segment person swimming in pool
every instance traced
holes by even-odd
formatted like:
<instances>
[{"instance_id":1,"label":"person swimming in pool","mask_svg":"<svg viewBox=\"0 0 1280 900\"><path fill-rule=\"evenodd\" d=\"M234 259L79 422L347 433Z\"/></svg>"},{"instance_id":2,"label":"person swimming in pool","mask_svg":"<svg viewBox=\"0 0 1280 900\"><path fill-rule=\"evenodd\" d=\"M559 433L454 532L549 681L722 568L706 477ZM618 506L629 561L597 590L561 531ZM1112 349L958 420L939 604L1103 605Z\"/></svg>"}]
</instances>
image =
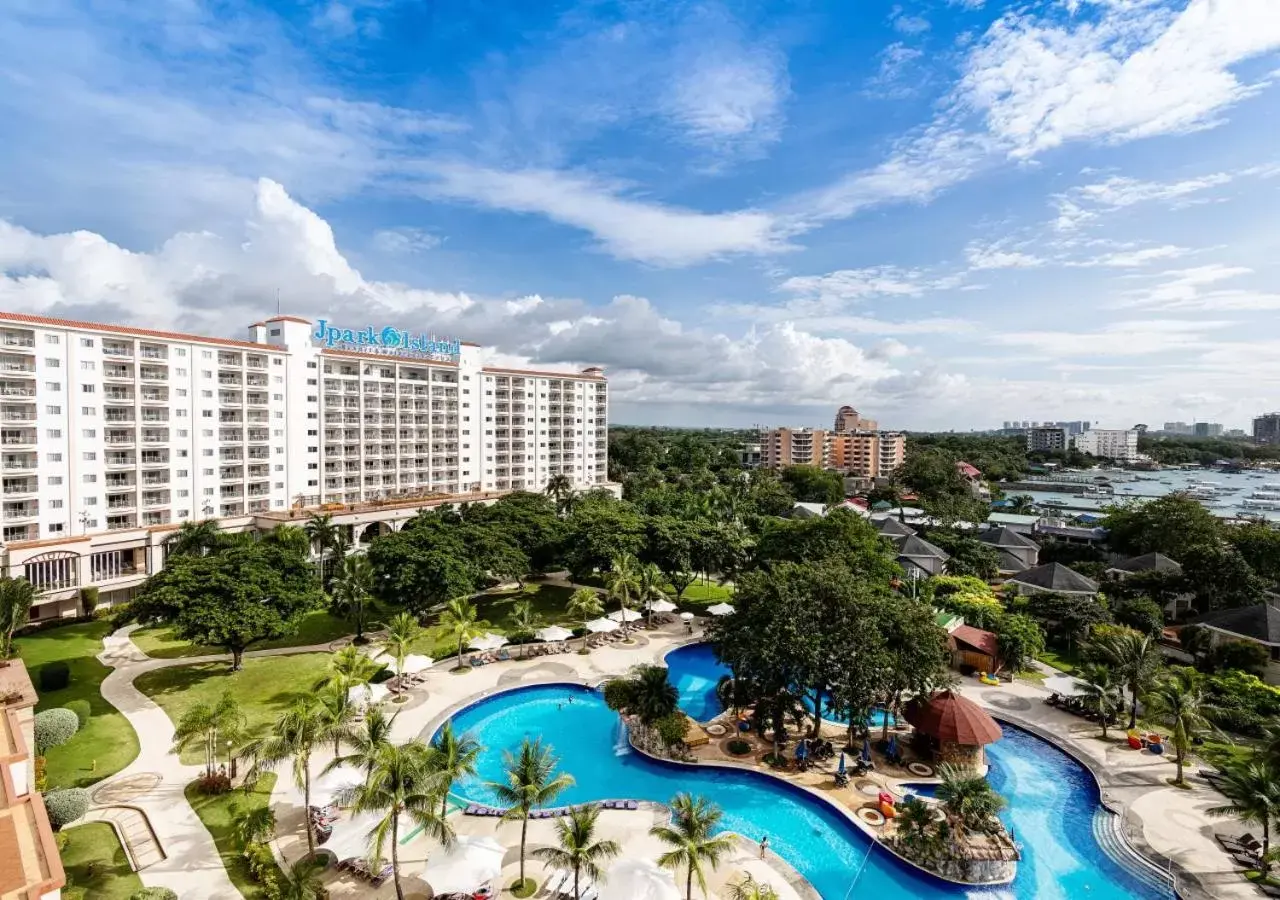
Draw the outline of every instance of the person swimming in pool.
<instances>
[{"instance_id":1,"label":"person swimming in pool","mask_svg":"<svg viewBox=\"0 0 1280 900\"><path fill-rule=\"evenodd\" d=\"M760 859L764 859L769 846L769 839L766 834L761 840L759 846L760 854L759 852Z\"/></svg>"}]
</instances>

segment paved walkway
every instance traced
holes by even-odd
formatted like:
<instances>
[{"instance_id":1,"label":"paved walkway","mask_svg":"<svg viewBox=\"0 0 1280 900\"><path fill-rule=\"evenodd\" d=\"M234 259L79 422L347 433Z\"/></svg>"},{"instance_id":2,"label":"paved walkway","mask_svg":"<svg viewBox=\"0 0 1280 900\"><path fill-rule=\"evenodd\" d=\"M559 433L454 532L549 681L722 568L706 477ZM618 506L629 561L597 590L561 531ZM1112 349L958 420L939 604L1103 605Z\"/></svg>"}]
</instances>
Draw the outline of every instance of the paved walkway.
<instances>
[{"instance_id":1,"label":"paved walkway","mask_svg":"<svg viewBox=\"0 0 1280 900\"><path fill-rule=\"evenodd\" d=\"M138 872L164 860L165 856L145 814L134 806L105 806L93 808L82 821L99 821L111 824L115 829L133 868Z\"/></svg>"}]
</instances>

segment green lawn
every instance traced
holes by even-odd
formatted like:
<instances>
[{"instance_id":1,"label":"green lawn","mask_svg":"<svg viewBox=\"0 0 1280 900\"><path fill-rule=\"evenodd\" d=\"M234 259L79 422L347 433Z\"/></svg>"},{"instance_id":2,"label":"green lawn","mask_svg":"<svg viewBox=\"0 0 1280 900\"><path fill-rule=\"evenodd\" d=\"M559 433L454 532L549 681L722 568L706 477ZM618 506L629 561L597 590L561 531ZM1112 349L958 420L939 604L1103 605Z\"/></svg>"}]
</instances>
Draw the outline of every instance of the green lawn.
<instances>
[{"instance_id":1,"label":"green lawn","mask_svg":"<svg viewBox=\"0 0 1280 900\"><path fill-rule=\"evenodd\" d=\"M1256 751L1256 742L1230 743L1223 741L1215 741L1207 740L1199 747L1194 749L1193 753L1208 765L1221 771L1233 763L1240 762L1251 758Z\"/></svg>"},{"instance_id":2,"label":"green lawn","mask_svg":"<svg viewBox=\"0 0 1280 900\"><path fill-rule=\"evenodd\" d=\"M1074 651L1068 651L1063 648L1046 648L1037 658L1040 662L1065 673L1075 675L1078 671L1082 661L1078 653Z\"/></svg>"},{"instance_id":3,"label":"green lawn","mask_svg":"<svg viewBox=\"0 0 1280 900\"><path fill-rule=\"evenodd\" d=\"M733 588L721 585L712 580L704 584L700 579L690 584L685 590L679 603L697 606L707 606L722 602L731 602L734 594ZM675 593L668 584L665 589L674 600Z\"/></svg>"},{"instance_id":4,"label":"green lawn","mask_svg":"<svg viewBox=\"0 0 1280 900\"><path fill-rule=\"evenodd\" d=\"M276 778L275 773L265 773L249 793L238 789L226 794L214 796L201 794L196 788L196 783L189 784L185 791L186 798L213 838L231 880L244 896L251 900L262 896L261 887L252 878L241 852L241 847L236 832L236 822L251 811L267 806Z\"/></svg>"},{"instance_id":5,"label":"green lawn","mask_svg":"<svg viewBox=\"0 0 1280 900\"><path fill-rule=\"evenodd\" d=\"M353 633L354 629L348 620L331 615L327 610L316 610L304 616L296 634L276 640L257 643L250 647L250 651L283 647L307 646L327 643ZM223 649L192 644L177 637L173 628L168 626L150 626L136 629L130 637L142 651L155 658L181 658L222 653Z\"/></svg>"},{"instance_id":6,"label":"green lawn","mask_svg":"<svg viewBox=\"0 0 1280 900\"><path fill-rule=\"evenodd\" d=\"M479 595L473 598L482 629L506 636L511 635L516 630L510 618L514 604L526 600L530 601L542 625L557 624L570 628L582 625L568 616L566 607L573 590L562 585L533 582L525 585L523 591L516 589ZM426 628L423 636L414 646L414 651L439 659L457 654L456 643L441 626L433 625Z\"/></svg>"},{"instance_id":7,"label":"green lawn","mask_svg":"<svg viewBox=\"0 0 1280 900\"><path fill-rule=\"evenodd\" d=\"M296 700L311 695L313 685L324 675L331 653L302 653L294 655L245 659L243 669L233 673L227 662L203 663L159 669L145 673L136 679L135 686L160 705L173 722L178 722L186 710L199 702L214 704L224 691L230 691L238 701L246 718L246 727L250 738L261 736L281 713ZM201 748L190 748L181 755L183 763L196 764L204 761Z\"/></svg>"},{"instance_id":8,"label":"green lawn","mask_svg":"<svg viewBox=\"0 0 1280 900\"><path fill-rule=\"evenodd\" d=\"M18 638L14 641L39 691L39 668L48 662L67 661L70 671L70 684L62 690L41 694L37 711L63 706L72 700L87 700L93 714L86 726L64 745L50 749L46 757L49 788L85 787L119 771L133 761L139 750L138 739L125 717L103 698L100 692L101 681L112 671L95 658L102 650L102 640L112 629L108 621L94 621L49 629Z\"/></svg>"},{"instance_id":9,"label":"green lawn","mask_svg":"<svg viewBox=\"0 0 1280 900\"><path fill-rule=\"evenodd\" d=\"M61 834L65 836L66 845L60 853L68 880L68 885L84 890L86 897L95 900L127 900L133 893L142 889L143 885L137 874L132 871L124 851L112 827L106 823L97 822L67 828Z\"/></svg>"}]
</instances>

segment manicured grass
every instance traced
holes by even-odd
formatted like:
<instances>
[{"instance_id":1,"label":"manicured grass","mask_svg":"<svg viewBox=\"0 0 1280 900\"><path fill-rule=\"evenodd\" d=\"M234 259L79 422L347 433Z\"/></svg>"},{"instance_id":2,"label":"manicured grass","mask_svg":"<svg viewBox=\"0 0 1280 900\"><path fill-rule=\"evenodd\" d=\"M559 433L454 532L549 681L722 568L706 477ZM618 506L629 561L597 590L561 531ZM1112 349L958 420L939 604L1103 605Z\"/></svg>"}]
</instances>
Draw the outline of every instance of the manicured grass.
<instances>
[{"instance_id":1,"label":"manicured grass","mask_svg":"<svg viewBox=\"0 0 1280 900\"><path fill-rule=\"evenodd\" d=\"M94 900L127 900L135 892L144 888L141 879L131 869L124 851L112 827L108 823L97 822L67 828L61 834L65 836L66 844L60 853L68 880L68 885L85 890L85 896Z\"/></svg>"},{"instance_id":2,"label":"manicured grass","mask_svg":"<svg viewBox=\"0 0 1280 900\"><path fill-rule=\"evenodd\" d=\"M1234 763L1245 761L1252 757L1255 752L1255 746L1251 743L1228 743L1224 741L1205 741L1203 745L1193 749L1193 755L1197 757L1216 769L1222 770Z\"/></svg>"},{"instance_id":3,"label":"manicured grass","mask_svg":"<svg viewBox=\"0 0 1280 900\"><path fill-rule=\"evenodd\" d=\"M1051 667L1068 674L1076 674L1080 667L1081 661L1077 652L1058 648L1046 648L1037 658L1042 662Z\"/></svg>"},{"instance_id":4,"label":"manicured grass","mask_svg":"<svg viewBox=\"0 0 1280 900\"><path fill-rule=\"evenodd\" d=\"M19 654L27 666L33 682L39 691L39 670L45 663L64 660L70 668L70 683L65 689L41 694L36 711L63 706L73 700L88 700L92 716L83 728L66 744L50 749L46 756L49 789L69 787L86 787L121 770L134 760L139 751L137 735L124 716L102 697L99 686L111 670L94 657L103 650L102 639L113 630L108 621L93 621L41 631L15 639Z\"/></svg>"},{"instance_id":5,"label":"manicured grass","mask_svg":"<svg viewBox=\"0 0 1280 900\"><path fill-rule=\"evenodd\" d=\"M288 706L297 700L313 694L313 686L322 676L331 657L330 653L303 653L294 655L245 659L243 669L233 673L228 662L201 663L154 670L138 677L134 685L161 706L172 722L178 722L186 710L198 703L215 704L224 691L230 691L237 700L245 717L248 738L260 737ZM183 763L196 764L203 761L202 749L194 746L181 754Z\"/></svg>"},{"instance_id":6,"label":"manicured grass","mask_svg":"<svg viewBox=\"0 0 1280 900\"><path fill-rule=\"evenodd\" d=\"M316 610L303 617L297 633L277 640L258 643L251 646L249 651L266 649L324 644L355 632L348 620L331 615L327 610ZM221 648L203 646L185 641L177 637L174 629L168 626L149 626L135 630L131 636L135 644L150 657L169 659L225 653Z\"/></svg>"},{"instance_id":7,"label":"manicured grass","mask_svg":"<svg viewBox=\"0 0 1280 900\"><path fill-rule=\"evenodd\" d=\"M277 776L273 773L267 773L259 778L253 790L247 792L238 789L226 794L213 796L200 794L194 781L185 788L186 798L213 838L227 872L233 883L247 899L262 897L261 887L250 875L236 831L237 822L248 813L267 806Z\"/></svg>"},{"instance_id":8,"label":"manicured grass","mask_svg":"<svg viewBox=\"0 0 1280 900\"><path fill-rule=\"evenodd\" d=\"M473 598L482 629L505 636L515 633L516 629L510 619L515 603L527 600L532 603L534 611L541 621L540 627L555 624L571 628L580 626L582 622L571 619L565 610L573 589L561 585L534 582L525 585L523 591L517 589L480 595ZM426 628L423 636L414 646L414 652L422 653L437 659L456 655L457 645L444 628L433 625Z\"/></svg>"},{"instance_id":9,"label":"manicured grass","mask_svg":"<svg viewBox=\"0 0 1280 900\"><path fill-rule=\"evenodd\" d=\"M713 581L704 583L699 579L688 585L681 598L680 603L698 606L707 606L722 602L731 602L734 594L733 588L721 585ZM669 595L674 599L675 592L667 585Z\"/></svg>"}]
</instances>

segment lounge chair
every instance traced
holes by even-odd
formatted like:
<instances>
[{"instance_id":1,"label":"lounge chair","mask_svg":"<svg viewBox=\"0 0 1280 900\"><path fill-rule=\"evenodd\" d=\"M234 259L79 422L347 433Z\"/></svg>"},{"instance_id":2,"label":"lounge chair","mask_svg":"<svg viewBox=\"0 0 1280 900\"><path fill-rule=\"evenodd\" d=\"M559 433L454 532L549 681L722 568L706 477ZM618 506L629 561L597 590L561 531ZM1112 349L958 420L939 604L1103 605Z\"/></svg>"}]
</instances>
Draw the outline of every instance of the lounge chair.
<instances>
[{"instance_id":1,"label":"lounge chair","mask_svg":"<svg viewBox=\"0 0 1280 900\"><path fill-rule=\"evenodd\" d=\"M1239 865L1243 868L1249 870L1257 868L1259 864L1257 858L1254 856L1241 853L1231 853L1231 858Z\"/></svg>"},{"instance_id":2,"label":"lounge chair","mask_svg":"<svg viewBox=\"0 0 1280 900\"><path fill-rule=\"evenodd\" d=\"M503 649L498 652L497 657L498 661L510 661L511 657L508 651Z\"/></svg>"},{"instance_id":3,"label":"lounge chair","mask_svg":"<svg viewBox=\"0 0 1280 900\"><path fill-rule=\"evenodd\" d=\"M1272 897L1280 897L1280 888L1272 885L1262 884L1258 884L1259 889L1265 896Z\"/></svg>"},{"instance_id":4,"label":"lounge chair","mask_svg":"<svg viewBox=\"0 0 1280 900\"><path fill-rule=\"evenodd\" d=\"M633 800L627 800L626 803L626 809L631 810L638 810L638 802Z\"/></svg>"}]
</instances>

